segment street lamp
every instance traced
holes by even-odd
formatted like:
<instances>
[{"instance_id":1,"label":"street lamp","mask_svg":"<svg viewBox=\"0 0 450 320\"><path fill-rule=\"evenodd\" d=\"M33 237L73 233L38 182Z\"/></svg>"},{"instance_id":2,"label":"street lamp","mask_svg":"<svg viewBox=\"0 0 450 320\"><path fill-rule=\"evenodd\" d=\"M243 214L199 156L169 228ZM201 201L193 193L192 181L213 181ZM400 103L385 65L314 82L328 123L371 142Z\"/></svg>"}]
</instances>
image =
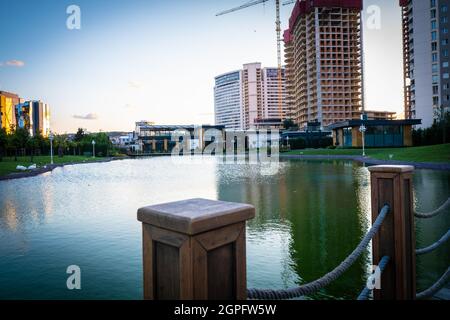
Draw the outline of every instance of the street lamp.
<instances>
[{"instance_id":1,"label":"street lamp","mask_svg":"<svg viewBox=\"0 0 450 320\"><path fill-rule=\"evenodd\" d=\"M93 158L95 158L95 144L96 144L95 140L92 140L93 152Z\"/></svg>"},{"instance_id":2,"label":"street lamp","mask_svg":"<svg viewBox=\"0 0 450 320\"><path fill-rule=\"evenodd\" d=\"M49 135L50 145L50 150L51 162L52 166L54 164L53 157L53 145L54 135L51 131Z\"/></svg>"},{"instance_id":3,"label":"street lamp","mask_svg":"<svg viewBox=\"0 0 450 320\"><path fill-rule=\"evenodd\" d=\"M365 157L366 156L365 151L365 133L367 129L365 125L364 127L364 124L362 124L359 129L359 130L362 134L362 139L363 153L363 157Z\"/></svg>"}]
</instances>

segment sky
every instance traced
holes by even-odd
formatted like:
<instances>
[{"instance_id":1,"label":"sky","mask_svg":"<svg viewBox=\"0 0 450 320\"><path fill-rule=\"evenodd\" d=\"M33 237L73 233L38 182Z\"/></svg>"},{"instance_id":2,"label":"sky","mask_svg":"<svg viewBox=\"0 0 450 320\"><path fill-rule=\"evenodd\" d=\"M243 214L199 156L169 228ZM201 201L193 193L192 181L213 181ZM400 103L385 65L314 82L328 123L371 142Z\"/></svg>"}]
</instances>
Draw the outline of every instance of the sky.
<instances>
[{"instance_id":1,"label":"sky","mask_svg":"<svg viewBox=\"0 0 450 320\"><path fill-rule=\"evenodd\" d=\"M0 0L0 90L13 92L26 99L41 100L51 105L51 129L59 133L74 132L80 127L92 131L133 131L135 121L146 120L161 124L214 124L214 77L225 72L240 69L244 63L259 62L268 67L276 65L275 0L216 18L215 13L243 4L247 0L127 0ZM365 103L367 109L403 111L403 98L401 16L397 0L364 0ZM66 13L67 6L76 4L81 9L81 29L69 30L65 24L70 15ZM380 9L379 29L369 28L366 22L377 16L366 11L373 4ZM282 6L282 27L286 30L293 5Z\"/></svg>"}]
</instances>

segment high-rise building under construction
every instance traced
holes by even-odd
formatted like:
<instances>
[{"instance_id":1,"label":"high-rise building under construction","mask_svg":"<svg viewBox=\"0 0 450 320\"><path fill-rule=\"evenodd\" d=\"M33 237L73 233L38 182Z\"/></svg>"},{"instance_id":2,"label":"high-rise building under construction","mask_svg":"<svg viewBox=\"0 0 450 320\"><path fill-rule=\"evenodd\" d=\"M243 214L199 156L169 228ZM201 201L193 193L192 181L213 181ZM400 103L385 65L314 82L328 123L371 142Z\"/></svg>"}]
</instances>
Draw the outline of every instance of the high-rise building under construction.
<instances>
[{"instance_id":1,"label":"high-rise building under construction","mask_svg":"<svg viewBox=\"0 0 450 320\"><path fill-rule=\"evenodd\" d=\"M289 28L284 34L286 65L286 77L287 103L290 110L290 117L301 129L305 129L309 123L314 122L320 123L323 129L336 122L360 118L363 106L362 29L361 16L362 0L298 0L295 5L289 21Z\"/></svg>"}]
</instances>

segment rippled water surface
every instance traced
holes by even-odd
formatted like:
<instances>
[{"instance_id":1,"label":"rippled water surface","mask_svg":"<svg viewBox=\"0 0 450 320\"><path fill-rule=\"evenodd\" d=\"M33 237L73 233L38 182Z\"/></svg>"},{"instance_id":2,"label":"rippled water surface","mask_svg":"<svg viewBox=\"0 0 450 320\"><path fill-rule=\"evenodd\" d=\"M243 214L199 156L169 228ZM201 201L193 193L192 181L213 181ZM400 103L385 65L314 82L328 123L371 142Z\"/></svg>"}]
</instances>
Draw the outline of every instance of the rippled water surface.
<instances>
[{"instance_id":1,"label":"rippled water surface","mask_svg":"<svg viewBox=\"0 0 450 320\"><path fill-rule=\"evenodd\" d=\"M170 158L153 158L141 160L127 160L95 164L70 166L56 169L51 173L31 178L0 182L0 298L37 299L140 299L142 295L141 227L136 218L136 209L146 205L198 197L255 204L257 211L256 218L248 223L247 251L248 287L284 288L316 279L335 267L353 250L370 225L370 194L368 169L356 163L343 161L281 161L279 173L271 176L261 174L260 168L244 164L236 165L218 163L217 159L174 165ZM450 176L449 172L417 170L414 177L416 208L426 212L437 207L450 196ZM311 298L328 299L355 298L363 286L371 265L370 256L368 252L338 281ZM426 287L441 275L450 262L450 246L447 244L434 253L418 259L419 290ZM425 246L437 240L450 227L450 214L445 214L431 220L417 223L417 246ZM82 271L82 290L69 291L66 287L66 268L70 265L79 265Z\"/></svg>"}]
</instances>

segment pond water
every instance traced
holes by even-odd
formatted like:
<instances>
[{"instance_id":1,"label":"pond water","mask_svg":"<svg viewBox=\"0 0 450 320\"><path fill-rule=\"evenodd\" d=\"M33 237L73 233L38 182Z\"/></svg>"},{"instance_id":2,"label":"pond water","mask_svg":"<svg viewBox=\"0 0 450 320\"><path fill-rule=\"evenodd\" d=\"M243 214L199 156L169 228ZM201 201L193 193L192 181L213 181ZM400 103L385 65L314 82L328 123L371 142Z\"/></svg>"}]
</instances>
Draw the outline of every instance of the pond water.
<instances>
[{"instance_id":1,"label":"pond water","mask_svg":"<svg viewBox=\"0 0 450 320\"><path fill-rule=\"evenodd\" d=\"M281 160L279 172L274 175L263 175L257 166L242 164L221 164L214 157L199 163L174 164L171 159L162 157L138 160L127 160L85 165L67 166L37 177L0 182L0 299L142 299L141 226L136 217L137 208L148 205L198 197L254 204L257 211L255 219L247 224L247 242L248 287L269 288L285 288L313 280L333 269L353 250L370 226L370 198L369 175L368 169L357 163L346 161L321 161ZM450 172L417 170L414 177L414 190L417 211L431 211L450 197ZM369 248L364 256L336 282L310 298L315 299L354 299L363 287L372 265ZM448 243L437 252L418 258L418 288L424 289L436 280L450 264L450 247ZM450 216L447 212L429 221L417 221L417 246L421 247L431 244L447 231L450 225ZM80 265L82 275L81 290L68 290L66 268L70 265Z\"/></svg>"}]
</instances>

